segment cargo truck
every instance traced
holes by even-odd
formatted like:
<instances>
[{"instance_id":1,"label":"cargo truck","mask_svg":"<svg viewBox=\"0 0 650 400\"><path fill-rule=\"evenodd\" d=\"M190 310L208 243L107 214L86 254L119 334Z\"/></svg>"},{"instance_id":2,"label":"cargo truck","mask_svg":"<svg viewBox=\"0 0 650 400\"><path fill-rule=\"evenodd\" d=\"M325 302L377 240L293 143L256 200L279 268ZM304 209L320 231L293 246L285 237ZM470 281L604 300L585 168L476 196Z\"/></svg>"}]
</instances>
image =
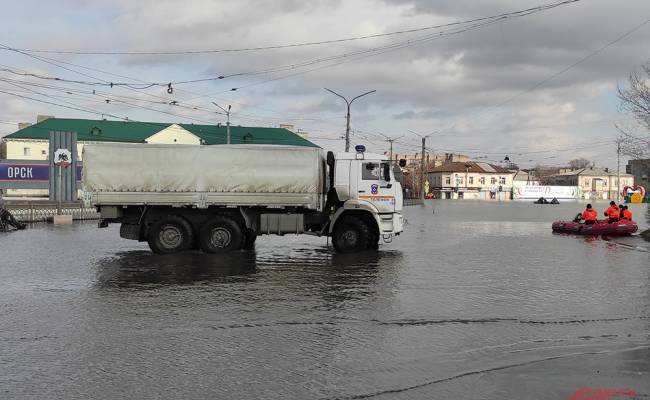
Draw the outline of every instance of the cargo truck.
<instances>
[{"instance_id":1,"label":"cargo truck","mask_svg":"<svg viewBox=\"0 0 650 400\"><path fill-rule=\"evenodd\" d=\"M346 253L377 249L381 238L388 241L403 231L402 200L402 186L395 180L389 160L383 155L366 153L364 146L357 146L356 152L334 154L315 147L269 145L220 145L90 144L83 148L83 187L87 199L101 214L100 227L119 222L121 238L148 242L152 252L164 254L199 248L206 252L215 253L252 248L258 235L306 234L331 238L336 251Z\"/></svg>"}]
</instances>

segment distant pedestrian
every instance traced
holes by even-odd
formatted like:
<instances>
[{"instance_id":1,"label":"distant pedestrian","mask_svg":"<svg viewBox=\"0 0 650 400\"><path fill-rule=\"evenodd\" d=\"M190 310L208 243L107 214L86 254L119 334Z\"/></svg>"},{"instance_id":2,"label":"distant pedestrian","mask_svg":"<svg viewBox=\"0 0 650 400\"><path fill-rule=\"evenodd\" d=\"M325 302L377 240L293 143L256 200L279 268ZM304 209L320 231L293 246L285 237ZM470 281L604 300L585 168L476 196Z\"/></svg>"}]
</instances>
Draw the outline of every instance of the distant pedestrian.
<instances>
[{"instance_id":1,"label":"distant pedestrian","mask_svg":"<svg viewBox=\"0 0 650 400\"><path fill-rule=\"evenodd\" d=\"M611 201L609 207L605 210L604 214L608 217L608 221L609 223L613 223L619 221L620 217L620 210L615 201Z\"/></svg>"}]
</instances>

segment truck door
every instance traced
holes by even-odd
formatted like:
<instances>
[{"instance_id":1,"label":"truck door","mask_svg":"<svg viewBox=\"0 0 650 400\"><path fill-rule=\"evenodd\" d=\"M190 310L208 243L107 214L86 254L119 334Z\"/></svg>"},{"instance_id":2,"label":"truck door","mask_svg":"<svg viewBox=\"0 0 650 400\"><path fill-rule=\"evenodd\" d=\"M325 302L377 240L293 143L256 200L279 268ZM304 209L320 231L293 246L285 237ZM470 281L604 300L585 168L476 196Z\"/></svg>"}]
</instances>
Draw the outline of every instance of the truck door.
<instances>
[{"instance_id":1,"label":"truck door","mask_svg":"<svg viewBox=\"0 0 650 400\"><path fill-rule=\"evenodd\" d=\"M385 161L362 160L358 178L358 193L359 199L368 201L375 205L380 213L391 213L395 211L395 184L394 180L391 176L389 163Z\"/></svg>"}]
</instances>

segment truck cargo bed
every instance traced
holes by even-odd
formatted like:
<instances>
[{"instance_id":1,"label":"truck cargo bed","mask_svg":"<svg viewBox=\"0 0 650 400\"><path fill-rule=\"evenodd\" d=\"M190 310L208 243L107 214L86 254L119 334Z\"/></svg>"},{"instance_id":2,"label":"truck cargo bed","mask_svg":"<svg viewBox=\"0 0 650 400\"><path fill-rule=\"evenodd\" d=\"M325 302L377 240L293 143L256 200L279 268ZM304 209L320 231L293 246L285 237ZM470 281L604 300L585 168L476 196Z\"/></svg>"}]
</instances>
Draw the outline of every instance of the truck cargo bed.
<instances>
[{"instance_id":1,"label":"truck cargo bed","mask_svg":"<svg viewBox=\"0 0 650 400\"><path fill-rule=\"evenodd\" d=\"M247 206L300 207L319 210L322 206L325 176L325 161L321 148L268 145L206 145L109 144L85 145L83 152L83 185L93 205L160 205L205 207L214 206Z\"/></svg>"},{"instance_id":2,"label":"truck cargo bed","mask_svg":"<svg viewBox=\"0 0 650 400\"><path fill-rule=\"evenodd\" d=\"M150 192L92 192L90 196L90 204L95 205L169 205L177 207L188 206L203 208L211 206L260 206L283 207L302 207L315 210L319 209L319 194L283 193L226 193L204 192L180 192L172 193Z\"/></svg>"}]
</instances>

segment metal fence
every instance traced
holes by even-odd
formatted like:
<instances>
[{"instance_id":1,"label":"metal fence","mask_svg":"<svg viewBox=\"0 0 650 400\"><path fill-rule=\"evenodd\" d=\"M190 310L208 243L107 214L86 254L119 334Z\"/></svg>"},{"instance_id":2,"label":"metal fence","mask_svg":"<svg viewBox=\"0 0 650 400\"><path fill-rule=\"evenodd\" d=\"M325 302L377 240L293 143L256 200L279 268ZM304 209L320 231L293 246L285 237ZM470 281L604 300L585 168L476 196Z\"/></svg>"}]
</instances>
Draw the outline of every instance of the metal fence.
<instances>
[{"instance_id":1,"label":"metal fence","mask_svg":"<svg viewBox=\"0 0 650 400\"><path fill-rule=\"evenodd\" d=\"M420 198L404 198L403 201L403 205L406 206L422 205L423 204L423 200Z\"/></svg>"},{"instance_id":2,"label":"metal fence","mask_svg":"<svg viewBox=\"0 0 650 400\"><path fill-rule=\"evenodd\" d=\"M7 203L3 206L20 222L45 222L53 218L57 213L57 204L49 202L23 202L15 203ZM99 219L100 215L94 207L84 207L82 203L63 203L61 207L61 214L68 215L72 215L74 220L88 220Z\"/></svg>"}]
</instances>

